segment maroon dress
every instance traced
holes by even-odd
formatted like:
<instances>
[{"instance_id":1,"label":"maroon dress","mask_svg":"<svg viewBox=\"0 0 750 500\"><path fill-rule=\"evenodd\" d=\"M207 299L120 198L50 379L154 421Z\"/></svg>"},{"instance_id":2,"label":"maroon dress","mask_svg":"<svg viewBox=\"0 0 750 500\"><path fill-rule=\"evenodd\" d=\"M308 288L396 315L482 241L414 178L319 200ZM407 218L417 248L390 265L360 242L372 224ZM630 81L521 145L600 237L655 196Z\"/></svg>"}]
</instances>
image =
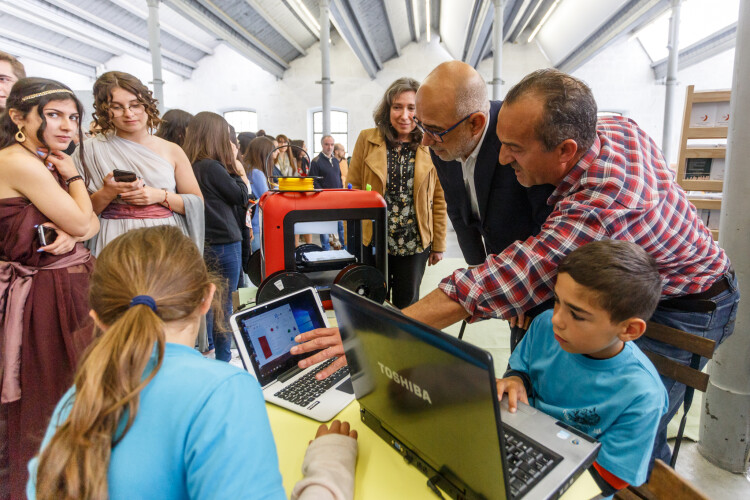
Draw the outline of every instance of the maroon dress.
<instances>
[{"instance_id":1,"label":"maroon dress","mask_svg":"<svg viewBox=\"0 0 750 500\"><path fill-rule=\"evenodd\" d=\"M0 199L0 261L12 262L38 270L32 275L28 296L23 306L19 379L21 392L20 399L0 405L0 498L24 499L27 476L27 463L37 453L55 405L72 383L77 361L92 338L93 325L88 315L88 297L89 279L95 260L79 242L70 253L58 256L38 251L39 246L35 226L50 221L24 197ZM75 265L54 269L42 269L71 256L79 256ZM0 341L7 341L9 334L3 329L0 334L5 336ZM7 312L8 304L2 299L0 307L4 304Z\"/></svg>"}]
</instances>

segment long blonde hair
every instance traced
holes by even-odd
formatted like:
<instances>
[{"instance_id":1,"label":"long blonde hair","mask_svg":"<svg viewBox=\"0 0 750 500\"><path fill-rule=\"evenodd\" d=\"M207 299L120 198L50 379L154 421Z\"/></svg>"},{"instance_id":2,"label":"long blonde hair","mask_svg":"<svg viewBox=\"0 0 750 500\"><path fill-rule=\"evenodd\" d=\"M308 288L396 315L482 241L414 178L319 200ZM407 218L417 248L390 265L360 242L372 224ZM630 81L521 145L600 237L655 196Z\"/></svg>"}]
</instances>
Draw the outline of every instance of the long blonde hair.
<instances>
[{"instance_id":1,"label":"long blonde hair","mask_svg":"<svg viewBox=\"0 0 750 500\"><path fill-rule=\"evenodd\" d=\"M75 376L75 396L69 413L41 454L37 477L37 499L100 499L109 497L107 477L112 448L124 438L136 418L141 392L161 368L165 347L164 322L190 320L209 292L211 283L217 281L208 272L202 257L194 243L175 226L160 226L130 231L120 236L105 247L98 258L91 278L89 297L91 307L106 330L100 333L85 354ZM146 305L130 305L132 298L139 295L149 295L156 302L156 312ZM156 350L156 366L144 379L144 372ZM116 433L123 417L127 419L123 432Z\"/></svg>"}]
</instances>

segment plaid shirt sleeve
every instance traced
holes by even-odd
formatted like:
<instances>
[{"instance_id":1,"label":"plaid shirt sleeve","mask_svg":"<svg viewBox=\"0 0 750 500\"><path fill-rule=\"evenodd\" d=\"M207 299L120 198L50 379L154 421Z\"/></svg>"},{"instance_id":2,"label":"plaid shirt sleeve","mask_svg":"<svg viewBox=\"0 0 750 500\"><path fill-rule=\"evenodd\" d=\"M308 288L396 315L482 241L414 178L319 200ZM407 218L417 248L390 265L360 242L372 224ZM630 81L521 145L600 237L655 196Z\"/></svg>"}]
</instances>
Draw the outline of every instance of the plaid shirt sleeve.
<instances>
[{"instance_id":1,"label":"plaid shirt sleeve","mask_svg":"<svg viewBox=\"0 0 750 500\"><path fill-rule=\"evenodd\" d=\"M469 269L458 269L440 283L439 288L453 300L460 303L471 315L470 322L492 317L506 319L514 317L551 298L559 262L564 256L585 243L607 237L607 233L595 211L585 210L579 205L568 208L557 207L548 218L539 234L524 241L517 241L498 254L489 256L482 265Z\"/></svg>"}]
</instances>

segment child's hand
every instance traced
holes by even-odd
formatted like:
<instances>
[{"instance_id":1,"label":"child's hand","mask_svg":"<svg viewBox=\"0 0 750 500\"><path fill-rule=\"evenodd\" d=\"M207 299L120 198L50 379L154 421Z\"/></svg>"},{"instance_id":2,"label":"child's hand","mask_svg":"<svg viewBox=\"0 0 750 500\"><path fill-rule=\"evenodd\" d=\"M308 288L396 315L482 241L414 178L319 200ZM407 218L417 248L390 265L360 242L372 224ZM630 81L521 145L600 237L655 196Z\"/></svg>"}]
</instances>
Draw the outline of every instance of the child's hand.
<instances>
[{"instance_id":1,"label":"child's hand","mask_svg":"<svg viewBox=\"0 0 750 500\"><path fill-rule=\"evenodd\" d=\"M503 393L508 393L508 403L510 412L515 413L517 406L517 401L520 399L524 404L529 404L525 387L522 379L516 376L512 376L505 378L496 380L497 389L499 400L502 400Z\"/></svg>"},{"instance_id":2,"label":"child's hand","mask_svg":"<svg viewBox=\"0 0 750 500\"><path fill-rule=\"evenodd\" d=\"M325 424L321 424L316 433L316 439L327 434L339 434L357 439L358 435L357 430L350 430L350 425L347 421L341 422L339 420L335 420L331 422L330 429Z\"/></svg>"}]
</instances>

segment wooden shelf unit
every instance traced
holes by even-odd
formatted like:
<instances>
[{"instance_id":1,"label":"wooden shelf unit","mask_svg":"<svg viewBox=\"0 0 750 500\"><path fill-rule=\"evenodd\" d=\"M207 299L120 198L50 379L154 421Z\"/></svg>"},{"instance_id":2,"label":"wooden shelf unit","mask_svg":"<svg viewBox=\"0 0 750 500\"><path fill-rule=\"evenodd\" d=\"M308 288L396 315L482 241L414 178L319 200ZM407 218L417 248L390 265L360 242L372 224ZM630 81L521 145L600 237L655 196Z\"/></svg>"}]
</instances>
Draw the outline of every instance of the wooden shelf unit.
<instances>
[{"instance_id":1,"label":"wooden shelf unit","mask_svg":"<svg viewBox=\"0 0 750 500\"><path fill-rule=\"evenodd\" d=\"M693 85L686 88L686 99L677 170L677 182L686 191L696 191L719 192L723 191L723 181L707 179L685 179L688 159L695 158L726 159L726 145L718 142L711 146L700 146L690 145L689 141L696 139L710 139L718 141L727 138L728 130L727 126L701 127L691 127L691 116L694 104L703 103L721 103L730 101L731 92L727 90L695 91ZM721 199L708 199L697 197L690 197L690 201L698 209L706 209L717 210L721 208ZM718 230L711 230L714 239L718 239Z\"/></svg>"}]
</instances>

